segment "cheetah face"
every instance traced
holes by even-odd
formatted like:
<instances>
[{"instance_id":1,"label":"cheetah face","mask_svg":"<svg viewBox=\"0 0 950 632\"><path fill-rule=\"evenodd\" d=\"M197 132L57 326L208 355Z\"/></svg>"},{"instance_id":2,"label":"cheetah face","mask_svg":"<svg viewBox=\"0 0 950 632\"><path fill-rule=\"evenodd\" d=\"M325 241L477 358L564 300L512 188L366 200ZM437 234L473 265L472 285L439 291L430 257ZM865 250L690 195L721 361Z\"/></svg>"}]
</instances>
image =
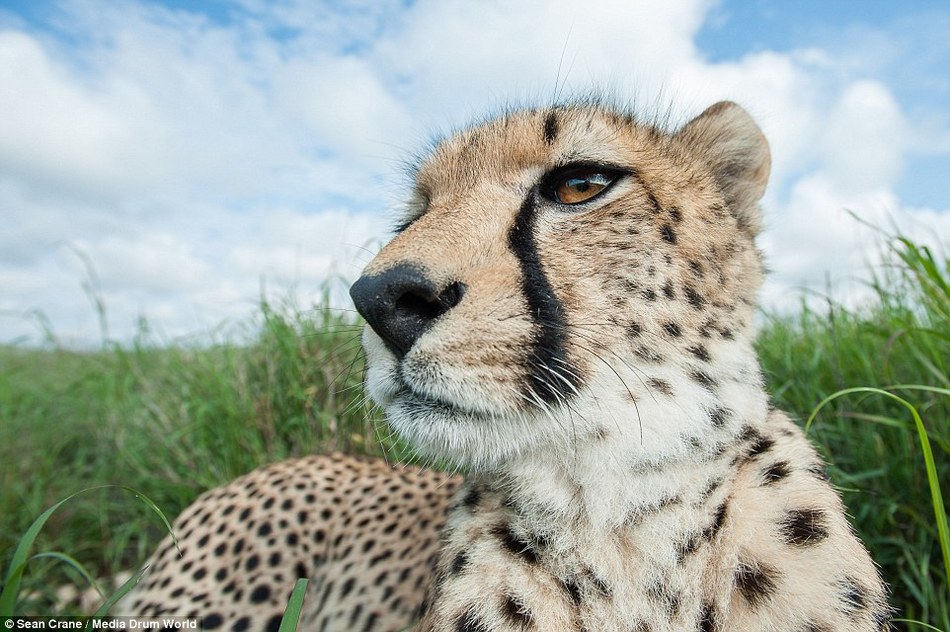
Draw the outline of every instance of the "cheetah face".
<instances>
[{"instance_id":1,"label":"cheetah face","mask_svg":"<svg viewBox=\"0 0 950 632\"><path fill-rule=\"evenodd\" d=\"M350 290L355 304L368 323L363 335L369 394L386 411L390 425L424 454L479 468L537 452L568 453L589 438L611 436L650 460L684 450L708 433L734 431L740 420L725 421L748 382L759 383L748 331L761 268L753 240L759 224L758 204L770 169L768 147L759 129L740 107L720 102L675 133L666 133L595 104L515 112L442 141L417 171L414 191L402 230L377 255Z\"/></svg>"}]
</instances>

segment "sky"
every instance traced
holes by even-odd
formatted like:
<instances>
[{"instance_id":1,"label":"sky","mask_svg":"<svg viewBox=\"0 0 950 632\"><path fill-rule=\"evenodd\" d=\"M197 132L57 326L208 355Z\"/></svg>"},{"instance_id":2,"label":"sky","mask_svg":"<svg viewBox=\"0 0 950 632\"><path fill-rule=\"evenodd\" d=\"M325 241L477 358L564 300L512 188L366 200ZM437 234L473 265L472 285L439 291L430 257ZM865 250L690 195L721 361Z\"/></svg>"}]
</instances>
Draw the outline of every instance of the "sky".
<instances>
[{"instance_id":1,"label":"sky","mask_svg":"<svg viewBox=\"0 0 950 632\"><path fill-rule=\"evenodd\" d=\"M201 341L237 331L252 318L262 297L278 304L289 297L305 308L329 290L334 305L346 309L346 287L391 234L408 183L406 172L435 139L511 105L542 105L595 91L676 127L721 98L739 102L757 119L772 144L773 170L764 205L766 229L759 241L771 271L761 296L768 309L787 309L831 291L845 301L861 301L869 271L880 265L880 234L864 224L898 230L936 248L950 235L950 15L947 1L611 0L520 2L493 0L245 0L196 2L181 0L0 0L0 344L87 346L131 340L147 326L151 342Z\"/></svg>"}]
</instances>

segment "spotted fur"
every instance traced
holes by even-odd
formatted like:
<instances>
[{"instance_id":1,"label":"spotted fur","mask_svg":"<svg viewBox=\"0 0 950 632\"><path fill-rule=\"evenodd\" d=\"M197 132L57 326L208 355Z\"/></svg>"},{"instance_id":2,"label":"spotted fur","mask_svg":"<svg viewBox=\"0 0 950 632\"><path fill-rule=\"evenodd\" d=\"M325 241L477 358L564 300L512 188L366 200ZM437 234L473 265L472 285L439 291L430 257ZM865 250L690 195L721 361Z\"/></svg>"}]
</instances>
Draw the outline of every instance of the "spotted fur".
<instances>
[{"instance_id":1,"label":"spotted fur","mask_svg":"<svg viewBox=\"0 0 950 632\"><path fill-rule=\"evenodd\" d=\"M299 630L396 631L418 616L450 500L460 482L456 476L404 466L392 467L378 460L332 454L291 460L262 468L201 496L175 520L173 527L179 539L180 549L167 537L153 556L143 582L124 602L121 614L202 616L204 630L262 631L276 632L297 577L311 579Z\"/></svg>"},{"instance_id":2,"label":"spotted fur","mask_svg":"<svg viewBox=\"0 0 950 632\"><path fill-rule=\"evenodd\" d=\"M399 233L366 268L350 292L368 324L363 336L369 394L385 409L390 426L425 456L453 463L470 473L450 503L457 480L414 471L411 480L376 465L343 466L318 459L281 467L302 471L318 487L326 476L351 489L328 514L311 512L300 528L341 533L332 566L325 552L298 569L316 579L317 589L308 604L307 623L318 629L400 629L418 607L421 632L581 631L712 631L887 630L889 615L884 586L824 474L820 458L784 413L770 409L754 350L753 314L763 266L754 242L761 225L759 203L769 174L769 147L753 120L734 103L718 103L673 133L596 103L512 112L443 141L417 169L415 189ZM147 609L215 608L231 629L254 604L224 607L202 578L168 579L185 566L166 549L139 605ZM210 496L191 509L202 526L183 538L188 553L205 560L218 544L205 537L222 519L225 497ZM233 547L249 540L245 529L225 529L227 582L253 601L261 579L235 576L245 557ZM283 562L268 570L272 617L297 567ZM427 595L388 581L403 558L426 577ZM261 472L228 488L244 504L258 508ZM408 497L383 509L372 499L395 477ZM360 548L381 540L373 516L397 535L378 553ZM376 585L368 562L375 558L388 579ZM274 551L288 557L301 550L285 541ZM403 589L399 610L386 605ZM426 496L410 490L425 483Z\"/></svg>"}]
</instances>

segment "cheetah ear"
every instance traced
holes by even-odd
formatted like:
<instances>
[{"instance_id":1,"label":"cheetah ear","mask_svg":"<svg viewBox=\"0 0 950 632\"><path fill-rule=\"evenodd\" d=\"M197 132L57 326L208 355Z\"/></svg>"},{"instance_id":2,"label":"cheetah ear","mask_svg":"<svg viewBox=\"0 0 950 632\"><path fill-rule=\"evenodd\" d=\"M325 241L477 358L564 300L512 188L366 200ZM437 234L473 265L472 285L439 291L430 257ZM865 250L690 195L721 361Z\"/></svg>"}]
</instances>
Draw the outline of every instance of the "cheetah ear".
<instances>
[{"instance_id":1,"label":"cheetah ear","mask_svg":"<svg viewBox=\"0 0 950 632\"><path fill-rule=\"evenodd\" d=\"M746 111L733 102L723 101L711 106L683 127L676 135L692 153L698 152L704 158L715 180L724 194L728 207L737 219L740 227L754 235L761 229L761 212L758 203L764 193L770 171L771 160L768 142L758 126Z\"/></svg>"}]
</instances>

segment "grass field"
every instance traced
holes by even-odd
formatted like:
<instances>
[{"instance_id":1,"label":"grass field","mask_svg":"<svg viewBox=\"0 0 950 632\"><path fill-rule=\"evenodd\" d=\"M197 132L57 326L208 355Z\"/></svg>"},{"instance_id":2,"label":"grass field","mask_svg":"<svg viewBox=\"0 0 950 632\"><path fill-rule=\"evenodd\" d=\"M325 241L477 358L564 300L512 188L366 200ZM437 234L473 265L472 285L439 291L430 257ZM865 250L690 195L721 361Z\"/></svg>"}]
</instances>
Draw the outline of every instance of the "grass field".
<instances>
[{"instance_id":1,"label":"grass field","mask_svg":"<svg viewBox=\"0 0 950 632\"><path fill-rule=\"evenodd\" d=\"M249 321L244 344L221 339L216 344L156 346L146 338L125 346L107 344L97 352L0 347L0 576L21 536L43 509L79 490L106 483L138 488L172 517L201 492L263 464L302 454L339 450L410 458L407 448L393 443L374 411L363 402L357 325L351 316L320 308L300 310L290 302L280 306L264 305ZM889 246L889 265L880 271L874 286L878 301L854 312L829 302L825 310L803 308L792 316L766 315L758 346L775 404L804 420L825 397L844 388L875 386L906 399L920 414L934 454L936 478L946 492L950 487L950 266L946 258L896 237ZM898 614L950 632L950 587L921 442L909 409L886 395L865 392L838 397L820 411L808 432L828 459L833 482L841 489L858 529L890 583ZM158 518L127 491L107 489L80 495L56 512L41 532L35 550L66 552L101 578L139 565L164 533ZM20 602L19 611L45 612L55 587L80 578L59 560L44 558L31 562L22 591L40 595L34 603ZM898 623L898 630L934 629L912 623Z\"/></svg>"}]
</instances>

